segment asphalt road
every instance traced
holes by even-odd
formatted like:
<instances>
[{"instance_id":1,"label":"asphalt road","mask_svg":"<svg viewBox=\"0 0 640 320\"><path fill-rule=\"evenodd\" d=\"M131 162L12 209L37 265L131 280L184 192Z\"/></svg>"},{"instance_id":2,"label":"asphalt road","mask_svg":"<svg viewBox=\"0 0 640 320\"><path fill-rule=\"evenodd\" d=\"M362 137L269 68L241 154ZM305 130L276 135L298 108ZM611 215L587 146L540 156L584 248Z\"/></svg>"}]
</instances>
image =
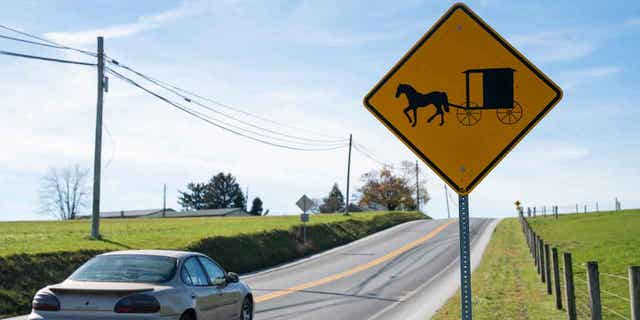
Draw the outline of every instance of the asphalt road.
<instances>
[{"instance_id":1,"label":"asphalt road","mask_svg":"<svg viewBox=\"0 0 640 320\"><path fill-rule=\"evenodd\" d=\"M253 290L256 302L256 320L295 319L320 319L324 320L361 319L377 320L396 319L424 319L455 293L459 285L459 248L457 220L430 220L410 222L384 231L339 248L264 272L243 276L242 280L249 284ZM489 219L471 219L470 229L472 240L472 264L477 265L497 221ZM22 320L27 317L12 318Z\"/></svg>"},{"instance_id":2,"label":"asphalt road","mask_svg":"<svg viewBox=\"0 0 640 320\"><path fill-rule=\"evenodd\" d=\"M243 277L253 290L256 301L256 320L292 319L398 319L418 313L421 301L410 303L425 292L438 295L438 299L443 302L456 291L459 281L457 273L459 261L458 220L432 220L407 223L344 247L339 248L318 256L271 271ZM473 241L492 231L492 219L472 219L470 228ZM439 283L436 279L449 277L447 283ZM439 304L430 306L436 310Z\"/></svg>"}]
</instances>

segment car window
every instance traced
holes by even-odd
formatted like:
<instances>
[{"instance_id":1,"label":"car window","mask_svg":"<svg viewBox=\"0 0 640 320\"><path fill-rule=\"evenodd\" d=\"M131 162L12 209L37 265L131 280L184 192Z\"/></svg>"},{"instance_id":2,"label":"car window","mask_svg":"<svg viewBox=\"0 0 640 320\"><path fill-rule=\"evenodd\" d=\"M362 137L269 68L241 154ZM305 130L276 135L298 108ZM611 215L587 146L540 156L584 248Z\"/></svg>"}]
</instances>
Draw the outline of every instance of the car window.
<instances>
[{"instance_id":1,"label":"car window","mask_svg":"<svg viewBox=\"0 0 640 320\"><path fill-rule=\"evenodd\" d=\"M209 285L208 279L198 260L194 257L193 257L186 260L183 267L188 272L190 280L192 285L197 286L205 286Z\"/></svg>"},{"instance_id":2,"label":"car window","mask_svg":"<svg viewBox=\"0 0 640 320\"><path fill-rule=\"evenodd\" d=\"M225 272L216 264L209 259L204 257L198 257L198 258L204 267L207 274L212 282L215 282L216 279L224 279L225 277Z\"/></svg>"},{"instance_id":3,"label":"car window","mask_svg":"<svg viewBox=\"0 0 640 320\"><path fill-rule=\"evenodd\" d=\"M186 266L184 266L181 270L181 278L183 282L187 285L193 285L190 274L188 272Z\"/></svg>"},{"instance_id":4,"label":"car window","mask_svg":"<svg viewBox=\"0 0 640 320\"><path fill-rule=\"evenodd\" d=\"M132 254L122 255L106 255L98 256L90 260L86 263L70 276L70 279L77 281L118 282L162 283L171 280L176 273L177 259L170 257L147 255L136 255Z\"/></svg>"}]
</instances>

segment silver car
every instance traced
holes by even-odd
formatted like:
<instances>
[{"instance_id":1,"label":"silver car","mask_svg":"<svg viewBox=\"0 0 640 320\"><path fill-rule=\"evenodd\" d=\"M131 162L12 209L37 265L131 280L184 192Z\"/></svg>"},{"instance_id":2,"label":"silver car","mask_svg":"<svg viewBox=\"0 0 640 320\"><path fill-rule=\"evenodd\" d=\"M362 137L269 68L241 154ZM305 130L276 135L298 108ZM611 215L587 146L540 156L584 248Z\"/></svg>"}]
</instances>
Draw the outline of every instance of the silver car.
<instances>
[{"instance_id":1,"label":"silver car","mask_svg":"<svg viewBox=\"0 0 640 320\"><path fill-rule=\"evenodd\" d=\"M215 261L205 255L191 252L148 250L134 250L113 252L99 255L84 264L62 283L48 286L38 291L33 300L32 311L28 320L40 320L141 319L150 320L161 319L184 320L198 320L229 319L252 320L254 308L253 296L249 287L240 281L237 274L225 272Z\"/></svg>"}]
</instances>

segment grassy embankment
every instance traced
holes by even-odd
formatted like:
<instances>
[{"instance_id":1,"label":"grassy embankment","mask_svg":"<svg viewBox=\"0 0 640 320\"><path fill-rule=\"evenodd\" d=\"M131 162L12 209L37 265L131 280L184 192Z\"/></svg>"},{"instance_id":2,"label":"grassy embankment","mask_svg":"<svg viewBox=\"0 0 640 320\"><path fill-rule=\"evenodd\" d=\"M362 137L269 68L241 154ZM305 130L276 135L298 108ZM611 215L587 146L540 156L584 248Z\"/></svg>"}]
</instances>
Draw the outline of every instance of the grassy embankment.
<instances>
[{"instance_id":1,"label":"grassy embankment","mask_svg":"<svg viewBox=\"0 0 640 320\"><path fill-rule=\"evenodd\" d=\"M422 214L408 212L398 213L375 212L371 213L357 213L347 217L340 215L314 215L308 225L308 242L303 244L299 216L206 218L144 219L102 220L101 231L104 239L100 241L91 240L87 237L90 221L52 222L0 222L0 316L27 312L30 307L30 300L35 291L42 286L61 281L86 260L102 252L126 249L176 249L196 251L211 255L228 270L239 272L248 272L279 264L340 245L407 221L425 218Z\"/></svg>"},{"instance_id":2,"label":"grassy embankment","mask_svg":"<svg viewBox=\"0 0 640 320\"><path fill-rule=\"evenodd\" d=\"M529 219L531 225L542 238L552 246L558 247L560 252L572 252L579 319L589 319L588 302L584 264L587 261L597 261L599 265L601 289L619 296L628 298L628 282L619 277L626 278L628 265L640 265L640 210L628 210L621 212L590 213L586 215L561 215L558 220L548 217ZM566 319L565 311L559 312L555 311L554 297L546 295L546 287L539 280L519 225L516 219L507 219L500 224L487 250L480 266L473 275L474 307L474 315L479 319ZM628 302L601 291L604 318L619 318L608 309L630 319ZM459 319L459 294L448 302L434 319ZM560 278L563 287L563 271L561 267ZM566 308L565 297L563 292L563 303ZM611 277L604 274L611 274L617 277Z\"/></svg>"},{"instance_id":3,"label":"grassy embankment","mask_svg":"<svg viewBox=\"0 0 640 320\"><path fill-rule=\"evenodd\" d=\"M546 295L546 288L540 283L539 278L535 270L517 219L512 218L504 220L497 226L490 242L483 256L483 260L472 276L473 304L473 311L474 319L520 319L544 320L565 319L566 315L560 311L556 311L553 297ZM438 320L449 320L460 319L460 296L459 292L446 303L432 319Z\"/></svg>"}]
</instances>

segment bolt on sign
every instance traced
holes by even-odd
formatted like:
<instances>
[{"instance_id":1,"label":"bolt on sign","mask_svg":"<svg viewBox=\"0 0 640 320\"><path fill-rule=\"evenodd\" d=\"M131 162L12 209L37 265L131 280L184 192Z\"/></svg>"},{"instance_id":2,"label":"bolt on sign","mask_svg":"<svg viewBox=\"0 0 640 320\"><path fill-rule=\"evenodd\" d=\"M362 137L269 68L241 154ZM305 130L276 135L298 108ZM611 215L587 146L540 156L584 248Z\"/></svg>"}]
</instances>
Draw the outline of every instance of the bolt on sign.
<instances>
[{"instance_id":1,"label":"bolt on sign","mask_svg":"<svg viewBox=\"0 0 640 320\"><path fill-rule=\"evenodd\" d=\"M455 4L437 22L373 88L363 100L368 110L455 190L462 195L469 194L479 183L562 98L562 90L470 9L463 4Z\"/></svg>"}]
</instances>

